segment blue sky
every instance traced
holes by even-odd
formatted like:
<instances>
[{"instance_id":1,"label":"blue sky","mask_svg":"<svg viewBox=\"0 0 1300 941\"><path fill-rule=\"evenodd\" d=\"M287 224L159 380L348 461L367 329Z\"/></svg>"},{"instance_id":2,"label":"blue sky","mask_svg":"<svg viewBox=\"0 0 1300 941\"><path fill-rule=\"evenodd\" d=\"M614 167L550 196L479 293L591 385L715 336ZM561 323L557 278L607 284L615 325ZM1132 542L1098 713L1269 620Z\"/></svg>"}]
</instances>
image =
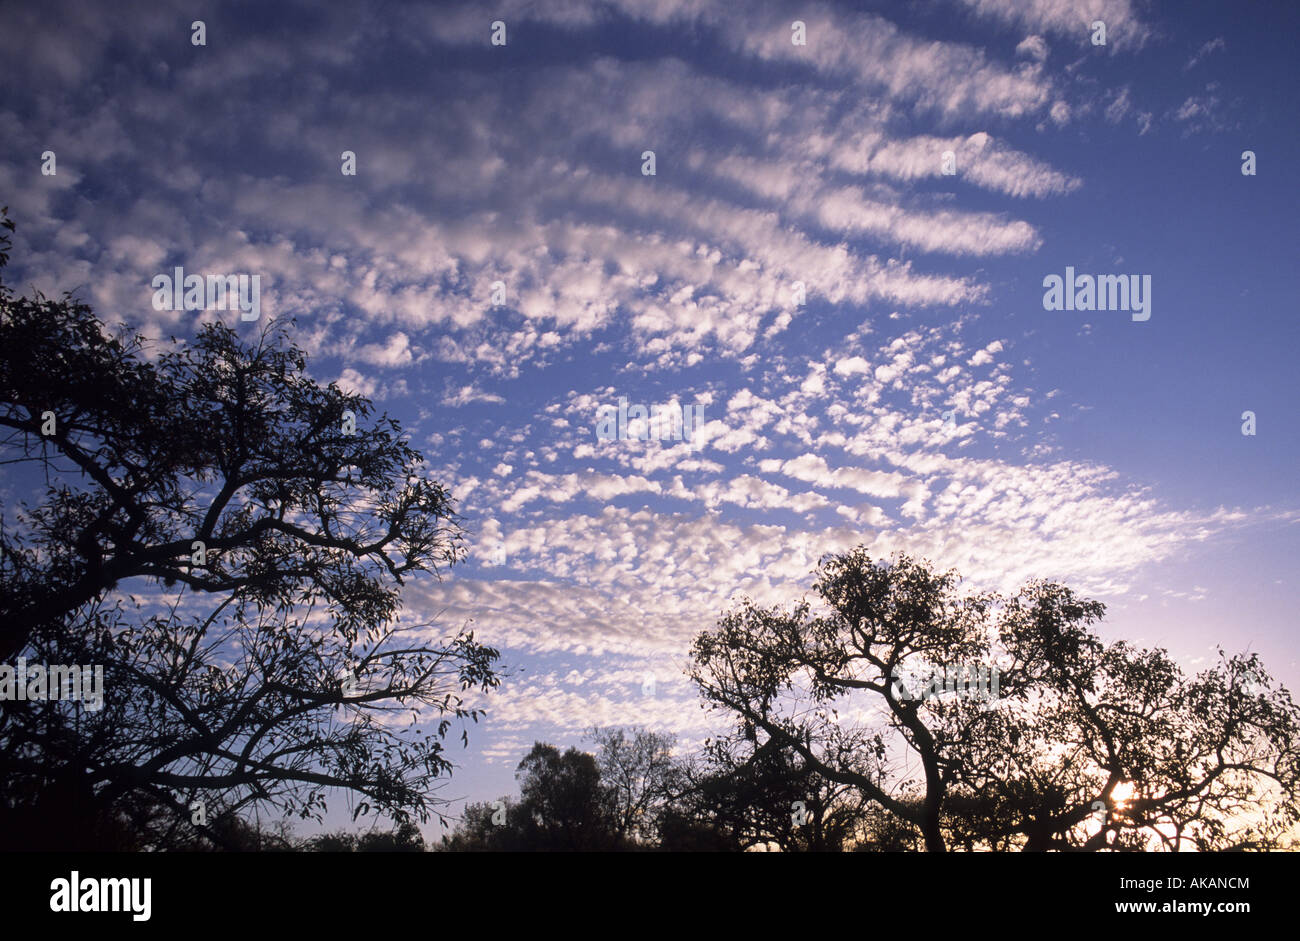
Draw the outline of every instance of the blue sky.
<instances>
[{"instance_id":1,"label":"blue sky","mask_svg":"<svg viewBox=\"0 0 1300 941\"><path fill-rule=\"evenodd\" d=\"M515 672L486 706L447 794L487 800L513 790L513 767L535 739L572 745L590 725L643 725L674 732L691 749L713 728L681 671L691 639L740 597L787 604L804 593L820 556L863 543L880 555L903 550L961 570L971 587L1012 590L1031 577L1058 579L1110 606L1103 633L1167 647L1192 670L1208 665L1213 646L1256 651L1290 688L1296 685L1297 355L1295 5L1041 0L728 4L672 0L510 1L493 5L113 4L46 2L7 9L0 49L0 194L19 226L11 282L55 295L66 289L151 336L188 336L209 317L255 332L230 312L154 311L150 279L171 271L261 274L263 318L292 316L315 375L367 393L401 422L457 497L474 535L472 559L443 583L414 584L406 597L412 617L473 626ZM1125 311L1044 311L1044 276L1078 273L1150 275L1151 319L1135 323ZM596 440L597 412L624 397L634 404L701 404L706 422L695 443ZM204 19L208 45L191 45L192 20ZM493 20L506 22L506 46L490 45ZM1242 151L1255 151L1258 174L1242 175ZM356 176L340 173L342 151L356 153ZM45 150L57 153L57 175L39 172ZM1256 412L1257 435L1241 434L1244 410ZM792 21L806 23L807 45L791 43ZM642 175L642 151L655 151L656 175ZM505 282L506 304L492 307L492 282ZM1106 23L1106 46L1092 44L1094 20Z\"/></svg>"}]
</instances>

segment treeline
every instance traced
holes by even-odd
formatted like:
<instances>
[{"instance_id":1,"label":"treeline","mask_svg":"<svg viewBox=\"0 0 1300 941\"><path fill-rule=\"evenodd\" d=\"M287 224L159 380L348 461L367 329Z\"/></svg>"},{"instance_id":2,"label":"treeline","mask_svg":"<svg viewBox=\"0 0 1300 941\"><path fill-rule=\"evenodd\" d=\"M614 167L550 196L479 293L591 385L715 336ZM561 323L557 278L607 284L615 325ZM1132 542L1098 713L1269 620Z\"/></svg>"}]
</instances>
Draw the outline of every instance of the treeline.
<instances>
[{"instance_id":1,"label":"treeline","mask_svg":"<svg viewBox=\"0 0 1300 941\"><path fill-rule=\"evenodd\" d=\"M758 847L788 851L868 849L916 849L916 834L911 841L876 829L879 822L848 788L825 787L785 754L774 749L742 764L717 742L708 742L700 755L682 757L674 754L675 736L638 728L593 730L595 753L537 743L518 765L519 796L468 805L461 824L435 847L439 850L481 852L743 851Z\"/></svg>"},{"instance_id":2,"label":"treeline","mask_svg":"<svg viewBox=\"0 0 1300 941\"><path fill-rule=\"evenodd\" d=\"M757 848L786 851L913 851L920 848L920 833L906 833L856 799L852 788L820 786L809 773L774 750L743 766L712 741L696 755L676 755L676 736L640 728L591 730L594 752L537 742L517 766L518 793L493 801L469 803L452 831L426 843L417 827L408 821L391 830L336 831L303 838L294 836L285 823L266 828L239 823L222 835L224 845L231 849L288 852L575 852L697 851L740 852Z\"/></svg>"}]
</instances>

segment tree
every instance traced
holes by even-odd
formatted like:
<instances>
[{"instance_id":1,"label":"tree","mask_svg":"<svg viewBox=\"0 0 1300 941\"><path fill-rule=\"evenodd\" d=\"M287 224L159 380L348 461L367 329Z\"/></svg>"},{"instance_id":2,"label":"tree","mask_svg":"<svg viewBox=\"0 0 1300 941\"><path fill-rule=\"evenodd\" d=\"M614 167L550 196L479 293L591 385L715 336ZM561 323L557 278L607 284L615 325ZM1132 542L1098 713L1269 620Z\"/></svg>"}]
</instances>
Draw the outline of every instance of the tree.
<instances>
[{"instance_id":1,"label":"tree","mask_svg":"<svg viewBox=\"0 0 1300 941\"><path fill-rule=\"evenodd\" d=\"M316 852L423 852L426 848L422 835L414 823L408 820L403 822L394 830L372 829L359 834L342 831L320 834L298 843L295 848L303 851Z\"/></svg>"},{"instance_id":2,"label":"tree","mask_svg":"<svg viewBox=\"0 0 1300 941\"><path fill-rule=\"evenodd\" d=\"M222 324L207 324L192 345L176 345L151 362L144 339L121 330L116 336L69 294L61 301L20 298L0 283L0 427L9 465L34 465L50 484L39 507L19 509L0 531L0 659L10 660L42 624L54 627L125 580L142 577L275 609L299 601L304 591L327 602L338 630L349 635L393 617L404 577L423 571L442 571L464 557L463 540L446 489L421 474L422 457L403 440L400 425L386 416L367 424L374 407L363 397L308 378L304 352L286 343L287 329L270 324L250 349Z\"/></svg>"},{"instance_id":3,"label":"tree","mask_svg":"<svg viewBox=\"0 0 1300 941\"><path fill-rule=\"evenodd\" d=\"M562 753L554 746L538 741L517 766L516 777L521 787L518 801L505 798L495 804L477 803L468 804L461 824L451 836L443 837L442 848L448 851L609 851L631 848L619 831L615 792L603 783L595 756L572 748Z\"/></svg>"},{"instance_id":4,"label":"tree","mask_svg":"<svg viewBox=\"0 0 1300 941\"><path fill-rule=\"evenodd\" d=\"M495 804L487 802L471 802L466 805L460 822L451 834L443 836L437 849L447 852L495 852L527 850L519 829L522 818L513 810L516 803L509 798L503 798Z\"/></svg>"},{"instance_id":5,"label":"tree","mask_svg":"<svg viewBox=\"0 0 1300 941\"><path fill-rule=\"evenodd\" d=\"M400 625L400 590L408 578L425 573L437 579L464 556L463 536L449 496L387 415L370 422L370 401L308 377L305 356L274 323L247 345L220 323L205 326L193 342L154 350L122 327L114 337L83 303L21 298L0 283L0 444L19 473L11 489L30 493L0 514L0 660L22 655L34 663L103 665L103 707L94 711L67 699L0 703L0 831L11 846L119 845L123 825L150 846L188 845L194 837L221 844L230 817L268 804L282 813L321 818L328 790L339 787L357 798L356 813L425 818L441 803L432 792L451 767L443 743L454 722L478 719L462 694L496 687L498 653L462 631L443 643L428 639L430 625ZM403 730L391 714L409 709L412 728Z\"/></svg>"},{"instance_id":6,"label":"tree","mask_svg":"<svg viewBox=\"0 0 1300 941\"><path fill-rule=\"evenodd\" d=\"M662 825L664 849L681 850L696 848L737 851L758 848L775 848L785 851L841 851L857 840L864 812L861 797L855 788L830 781L818 774L793 751L780 749L772 739L762 745L745 735L707 740L701 760L691 765L686 775L688 783L665 809L669 820Z\"/></svg>"},{"instance_id":7,"label":"tree","mask_svg":"<svg viewBox=\"0 0 1300 941\"><path fill-rule=\"evenodd\" d=\"M1194 677L1185 677L1164 650L1140 650L1122 641L1106 645L1089 630L1105 608L1058 585L1034 581L1012 597L958 593L958 578L902 555L877 564L860 548L822 562L815 587L826 611L815 613L805 600L788 611L745 603L695 640L691 674L706 702L735 719L735 738L752 741L754 754L781 751L799 760L801 769L858 792L868 813L867 839L886 847L1028 849L1273 848L1283 845L1300 815L1300 712L1287 691L1269 682L1256 658L1235 657ZM906 698L896 678L906 670L962 664L998 665L1001 695L992 704L961 696Z\"/></svg>"},{"instance_id":8,"label":"tree","mask_svg":"<svg viewBox=\"0 0 1300 941\"><path fill-rule=\"evenodd\" d=\"M520 802L514 808L517 827L529 848L550 851L609 850L621 847L610 790L602 784L599 767L594 756L571 747L562 754L555 746L536 742L534 747L520 763L516 775L520 782Z\"/></svg>"},{"instance_id":9,"label":"tree","mask_svg":"<svg viewBox=\"0 0 1300 941\"><path fill-rule=\"evenodd\" d=\"M652 846L658 839L657 824L667 804L683 786L683 766L672 756L676 740L674 735L657 733L642 728L626 729L593 729L590 736L598 747L596 758L601 780L613 805L615 831L619 839Z\"/></svg>"}]
</instances>

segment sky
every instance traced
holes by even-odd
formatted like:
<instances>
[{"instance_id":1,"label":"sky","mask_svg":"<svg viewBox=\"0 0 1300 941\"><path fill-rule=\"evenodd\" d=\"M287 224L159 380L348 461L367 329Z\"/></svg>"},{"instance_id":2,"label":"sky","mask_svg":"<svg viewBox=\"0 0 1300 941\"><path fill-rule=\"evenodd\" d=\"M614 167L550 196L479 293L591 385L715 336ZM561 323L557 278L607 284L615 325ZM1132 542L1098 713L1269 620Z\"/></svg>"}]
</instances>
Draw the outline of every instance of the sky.
<instances>
[{"instance_id":1,"label":"sky","mask_svg":"<svg viewBox=\"0 0 1300 941\"><path fill-rule=\"evenodd\" d=\"M470 533L471 558L443 581L414 581L404 595L409 619L472 629L500 651L510 676L490 695L443 797L486 801L514 791L513 768L535 741L579 745L590 726L642 726L675 733L688 751L719 727L682 673L692 639L743 598L787 606L807 593L819 558L862 544L876 557L903 551L961 571L969 588L1013 592L1031 577L1058 580L1108 605L1102 635L1166 648L1191 672L1211 666L1216 646L1256 652L1290 689L1297 686L1296 556L1300 543L1297 282L1296 4L1103 0L920 0L872 3L567 0L481 4L6 3L0 41L0 197L18 226L8 283L58 296L64 289L150 337L187 336L217 318L251 339L274 317L309 355L312 376L367 394L400 423L453 494ZM155 310L151 279L173 272L261 275L261 321L244 323L238 311ZM1125 310L1045 310L1045 278L1077 274L1149 277L1148 319ZM597 421L618 404L691 406L702 419L687 441L602 438Z\"/></svg>"}]
</instances>

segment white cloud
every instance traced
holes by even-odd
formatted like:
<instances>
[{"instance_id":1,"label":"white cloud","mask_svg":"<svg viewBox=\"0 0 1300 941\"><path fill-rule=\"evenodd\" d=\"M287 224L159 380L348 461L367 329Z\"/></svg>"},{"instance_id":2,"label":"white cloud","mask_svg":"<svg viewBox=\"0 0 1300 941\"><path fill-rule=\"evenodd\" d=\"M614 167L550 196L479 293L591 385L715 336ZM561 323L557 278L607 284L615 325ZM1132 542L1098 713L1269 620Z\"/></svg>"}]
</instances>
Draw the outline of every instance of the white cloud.
<instances>
[{"instance_id":1,"label":"white cloud","mask_svg":"<svg viewBox=\"0 0 1300 941\"><path fill-rule=\"evenodd\" d=\"M505 400L502 396L477 389L472 384L459 387L443 396L442 405L450 407L458 407L477 402L483 402L493 404L502 404Z\"/></svg>"},{"instance_id":2,"label":"white cloud","mask_svg":"<svg viewBox=\"0 0 1300 941\"><path fill-rule=\"evenodd\" d=\"M1040 32L1048 32L1079 45L1090 43L1092 23L1099 20L1106 24L1108 46L1132 49L1141 47L1151 34L1150 29L1138 19L1130 0L959 0L979 15Z\"/></svg>"}]
</instances>

